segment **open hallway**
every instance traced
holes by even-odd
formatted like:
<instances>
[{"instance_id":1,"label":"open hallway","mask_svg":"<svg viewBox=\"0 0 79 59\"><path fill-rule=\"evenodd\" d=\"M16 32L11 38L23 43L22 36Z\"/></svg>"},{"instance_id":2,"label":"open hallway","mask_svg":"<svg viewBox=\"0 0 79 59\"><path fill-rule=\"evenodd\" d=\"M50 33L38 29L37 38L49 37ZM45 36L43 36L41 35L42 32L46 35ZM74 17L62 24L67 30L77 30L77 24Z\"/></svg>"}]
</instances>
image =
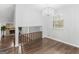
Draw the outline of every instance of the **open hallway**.
<instances>
[{"instance_id":1,"label":"open hallway","mask_svg":"<svg viewBox=\"0 0 79 59\"><path fill-rule=\"evenodd\" d=\"M78 54L79 52L79 4L43 4L45 5L41 4L1 4L0 7L0 54ZM69 43L71 45L68 45ZM63 42L58 42L61 41ZM66 44L67 42L68 44ZM71 46L72 45L74 46Z\"/></svg>"}]
</instances>

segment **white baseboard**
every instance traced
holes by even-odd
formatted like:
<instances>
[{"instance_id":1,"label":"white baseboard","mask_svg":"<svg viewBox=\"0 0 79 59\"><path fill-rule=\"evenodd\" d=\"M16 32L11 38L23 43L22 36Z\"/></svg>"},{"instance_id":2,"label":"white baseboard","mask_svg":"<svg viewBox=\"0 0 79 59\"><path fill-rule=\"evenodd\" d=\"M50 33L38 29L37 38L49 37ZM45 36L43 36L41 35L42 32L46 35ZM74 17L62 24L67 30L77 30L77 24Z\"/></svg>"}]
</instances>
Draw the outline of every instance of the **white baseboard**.
<instances>
[{"instance_id":1,"label":"white baseboard","mask_svg":"<svg viewBox=\"0 0 79 59\"><path fill-rule=\"evenodd\" d=\"M66 44L79 48L79 45L74 44L67 42L64 41L54 37L45 36L43 37L49 38L53 40L55 40Z\"/></svg>"}]
</instances>

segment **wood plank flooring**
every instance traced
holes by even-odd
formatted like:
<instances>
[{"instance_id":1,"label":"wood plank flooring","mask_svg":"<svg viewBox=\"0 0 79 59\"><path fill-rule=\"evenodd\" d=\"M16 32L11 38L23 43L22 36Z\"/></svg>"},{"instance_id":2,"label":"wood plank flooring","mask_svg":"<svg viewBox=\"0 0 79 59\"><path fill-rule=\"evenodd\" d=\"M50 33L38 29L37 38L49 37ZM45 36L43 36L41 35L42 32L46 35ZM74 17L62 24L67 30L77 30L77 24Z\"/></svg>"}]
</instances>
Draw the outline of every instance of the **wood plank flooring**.
<instances>
[{"instance_id":1,"label":"wood plank flooring","mask_svg":"<svg viewBox=\"0 0 79 59\"><path fill-rule=\"evenodd\" d=\"M35 43L22 46L22 51L21 49L22 53L23 54L79 54L79 48L69 45L56 41L48 38L43 38L42 41L39 41ZM18 47L14 48L16 47L14 47L6 49L7 52L2 53L0 50L0 54L18 54L19 53L18 50L19 52ZM5 42L5 44L6 44L6 43ZM1 48L1 47L0 46L0 48Z\"/></svg>"},{"instance_id":2,"label":"wood plank flooring","mask_svg":"<svg viewBox=\"0 0 79 59\"><path fill-rule=\"evenodd\" d=\"M0 54L10 54L8 53L13 54L19 53L18 52L18 48L16 47L15 49L15 41L14 43L15 39L14 36L4 36L4 39L2 36L0 43Z\"/></svg>"},{"instance_id":3,"label":"wood plank flooring","mask_svg":"<svg viewBox=\"0 0 79 59\"><path fill-rule=\"evenodd\" d=\"M26 49L24 48L24 49L23 53L26 54L24 53L31 54L78 54L79 52L79 48L69 45L63 43L53 40L52 40L48 38L44 38L42 41L42 42L37 43L33 46L32 44L32 49L30 45L29 48L30 49ZM25 47L27 45L23 46Z\"/></svg>"}]
</instances>

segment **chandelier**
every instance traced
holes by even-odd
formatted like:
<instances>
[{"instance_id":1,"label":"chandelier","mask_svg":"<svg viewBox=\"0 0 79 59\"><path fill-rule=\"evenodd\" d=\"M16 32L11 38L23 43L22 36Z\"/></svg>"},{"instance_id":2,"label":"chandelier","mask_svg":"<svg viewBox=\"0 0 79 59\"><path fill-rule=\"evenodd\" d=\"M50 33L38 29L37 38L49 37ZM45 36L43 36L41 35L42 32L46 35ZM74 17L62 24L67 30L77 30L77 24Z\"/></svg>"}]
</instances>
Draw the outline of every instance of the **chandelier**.
<instances>
[{"instance_id":1,"label":"chandelier","mask_svg":"<svg viewBox=\"0 0 79 59\"><path fill-rule=\"evenodd\" d=\"M56 13L56 9L55 9L51 7L47 7L43 9L42 12L43 16L54 16Z\"/></svg>"}]
</instances>

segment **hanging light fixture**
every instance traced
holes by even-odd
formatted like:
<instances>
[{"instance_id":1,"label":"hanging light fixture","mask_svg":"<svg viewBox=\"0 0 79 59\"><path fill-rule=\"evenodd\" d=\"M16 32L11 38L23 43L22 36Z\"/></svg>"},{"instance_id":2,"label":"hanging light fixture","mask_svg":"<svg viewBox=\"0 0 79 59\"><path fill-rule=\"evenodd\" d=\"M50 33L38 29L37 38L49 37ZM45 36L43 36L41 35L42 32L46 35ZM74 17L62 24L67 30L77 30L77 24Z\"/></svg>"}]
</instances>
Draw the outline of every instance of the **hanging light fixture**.
<instances>
[{"instance_id":1,"label":"hanging light fixture","mask_svg":"<svg viewBox=\"0 0 79 59\"><path fill-rule=\"evenodd\" d=\"M54 16L54 15L56 12L57 11L53 8L51 7L47 7L43 9L42 12L43 16Z\"/></svg>"}]
</instances>

